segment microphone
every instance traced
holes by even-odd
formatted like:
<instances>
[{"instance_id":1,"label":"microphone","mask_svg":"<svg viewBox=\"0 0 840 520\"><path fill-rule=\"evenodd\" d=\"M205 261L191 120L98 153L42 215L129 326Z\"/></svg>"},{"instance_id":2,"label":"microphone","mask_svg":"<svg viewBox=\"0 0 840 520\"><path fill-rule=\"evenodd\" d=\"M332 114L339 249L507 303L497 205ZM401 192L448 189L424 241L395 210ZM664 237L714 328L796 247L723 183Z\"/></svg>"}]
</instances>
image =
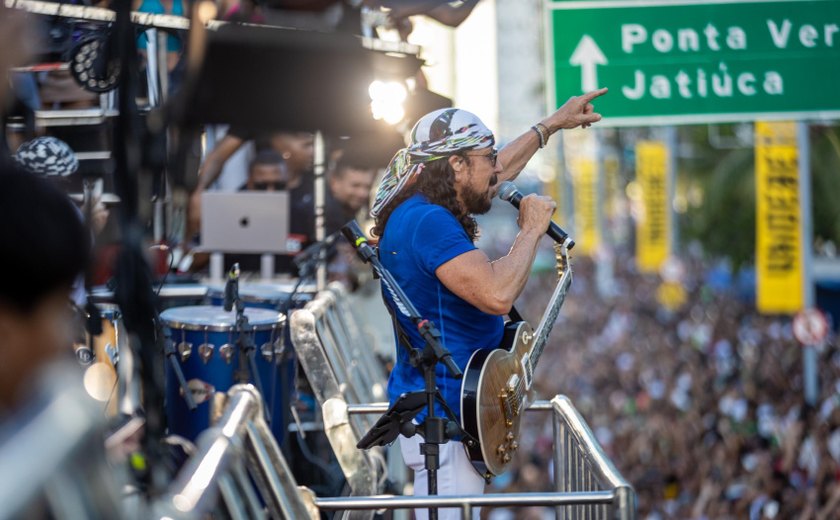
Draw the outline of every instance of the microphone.
<instances>
[{"instance_id":1,"label":"microphone","mask_svg":"<svg viewBox=\"0 0 840 520\"><path fill-rule=\"evenodd\" d=\"M240 268L238 263L235 263L231 268L224 289L224 294L223 307L226 312L231 312L234 308L235 303L239 298L238 282L240 273Z\"/></svg>"},{"instance_id":2,"label":"microphone","mask_svg":"<svg viewBox=\"0 0 840 520\"><path fill-rule=\"evenodd\" d=\"M502 200L509 201L518 211L523 195L512 182L506 181L501 183L498 196ZM555 223L551 221L547 230L546 234L558 243L563 245L569 250L573 248L575 243L564 230Z\"/></svg>"},{"instance_id":3,"label":"microphone","mask_svg":"<svg viewBox=\"0 0 840 520\"><path fill-rule=\"evenodd\" d=\"M308 246L294 257L292 261L297 266L299 270L306 264L319 259L321 251L331 247L340 236L340 232L337 231L327 236L322 242L316 242Z\"/></svg>"},{"instance_id":4,"label":"microphone","mask_svg":"<svg viewBox=\"0 0 840 520\"><path fill-rule=\"evenodd\" d=\"M369 244L366 236L359 225L355 220L352 220L342 227L341 232L356 251L358 256L366 263L370 261L372 257L375 257L375 252Z\"/></svg>"}]
</instances>

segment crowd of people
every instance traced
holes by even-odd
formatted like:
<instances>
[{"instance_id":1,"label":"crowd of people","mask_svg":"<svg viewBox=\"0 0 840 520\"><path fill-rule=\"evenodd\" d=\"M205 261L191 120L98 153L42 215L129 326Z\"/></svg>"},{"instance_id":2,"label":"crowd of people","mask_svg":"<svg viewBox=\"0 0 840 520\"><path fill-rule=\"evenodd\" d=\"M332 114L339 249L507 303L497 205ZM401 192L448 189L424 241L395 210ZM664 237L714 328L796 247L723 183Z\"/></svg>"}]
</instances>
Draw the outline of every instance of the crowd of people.
<instances>
[{"instance_id":1,"label":"crowd of people","mask_svg":"<svg viewBox=\"0 0 840 520\"><path fill-rule=\"evenodd\" d=\"M783 518L828 519L840 508L840 350L833 335L819 352L819 401L812 406L804 401L801 347L794 338L789 317L759 315L752 301L708 282L708 265L696 258L687 259L686 302L678 309L668 309L657 300L658 276L637 273L631 256L615 264L612 294L600 295L595 282L596 265L588 258L574 258L574 283L535 375L536 394L543 398L563 393L571 398L622 475L633 485L638 497L638 517L652 520L664 518ZM88 201L91 207L73 208L55 187L37 176L59 178L73 174L79 166L68 144L51 138L9 135L8 149L17 161L1 189L9 222L36 207L15 196L26 193L44 202L40 207L54 210L41 228L70 229L38 244L52 250L22 249L14 227L4 228L4 256L32 266L34 274L20 280L43 279L43 271L59 273L42 288L9 284L0 295L0 320L6 339L6 376L0 378L0 412L14 411L31 364L56 355L56 348L48 347L66 319L63 302L72 289L80 290L79 274L87 260L89 231L80 226L86 214L101 221L94 229L100 232L108 213L100 201ZM183 241L185 252L200 244L201 194L208 189L263 191L288 190L291 194L291 232L300 238L300 249L314 241L313 134L288 130L258 137L234 127L210 150L197 175L198 183L190 199ZM349 148L330 156L327 175L326 229L328 234L367 209L377 167L366 161L363 152ZM496 477L492 486L499 491L549 491L553 480L551 424L543 414L527 416L516 471ZM66 83L61 70L39 76L19 74L12 84L18 102L28 108L91 106L96 97L74 85L71 91L82 98L63 96L55 77ZM262 22L298 1L224 2L223 15L231 19ZM531 277L520 300L522 314L534 323L541 314L555 275L549 271ZM188 1L134 2L141 11L186 15ZM349 2L318 2L341 7L340 17L326 9L308 21L304 12L296 15L303 25L323 21L338 24L350 10ZM441 6L440 16L454 24L477 3L469 0L460 8ZM535 508L509 513L490 511L491 519L515 514L520 518L541 518L545 510ZM349 253L337 256L330 273L346 277ZM396 5L399 20L408 19L413 2L370 2ZM180 43L167 43L171 72L177 67ZM182 266L185 271L201 271L206 265L196 258ZM68 258L68 250L75 258L62 266L36 263ZM224 166L242 148L240 167ZM274 264L281 270L292 269L289 261ZM12 359L10 352L27 353L26 359ZM73 245L60 241L75 236Z\"/></svg>"},{"instance_id":2,"label":"crowd of people","mask_svg":"<svg viewBox=\"0 0 840 520\"><path fill-rule=\"evenodd\" d=\"M689 295L683 308L671 311L659 304L656 297L660 277L636 272L631 256L616 265L614 296L600 297L594 283L595 264L587 258L574 259L574 283L535 375L538 396L545 398L558 394L569 395L622 475L633 485L638 497L638 517L645 519L682 518L798 518L817 519L834 518L840 504L840 350L832 336L819 353L820 400L812 407L803 399L802 348L793 336L790 317L759 315L753 302L730 290L713 289L707 277L708 266L698 260L692 261L684 285ZM523 429L523 446L533 447L521 457L516 473L496 480L495 487L510 491L550 491L553 443L550 420L532 413ZM534 321L543 311L552 274L548 273L530 281L522 313ZM539 509L519 514L524 518L541 518Z\"/></svg>"}]
</instances>

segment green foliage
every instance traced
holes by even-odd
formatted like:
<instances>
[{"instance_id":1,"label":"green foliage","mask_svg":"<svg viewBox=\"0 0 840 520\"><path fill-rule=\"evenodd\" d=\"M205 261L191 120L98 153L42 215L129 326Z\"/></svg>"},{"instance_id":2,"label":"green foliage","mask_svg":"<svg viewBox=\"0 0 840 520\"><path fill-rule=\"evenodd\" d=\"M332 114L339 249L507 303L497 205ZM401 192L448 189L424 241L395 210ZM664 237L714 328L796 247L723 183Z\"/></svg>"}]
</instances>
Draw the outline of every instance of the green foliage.
<instances>
[{"instance_id":1,"label":"green foliage","mask_svg":"<svg viewBox=\"0 0 840 520\"><path fill-rule=\"evenodd\" d=\"M691 207L679 220L681 242L685 244L692 240L700 241L709 257L730 257L735 269L742 265L753 263L755 255L755 205L754 152L752 148L721 150L710 146L705 127L688 127L680 130L680 140L688 140L695 151L692 158L679 161L680 184L697 185L703 190L703 203L697 207ZM813 127L810 132L813 223L814 239L818 241L831 240L840 245L840 205L837 200L840 195L840 129L833 127Z\"/></svg>"}]
</instances>

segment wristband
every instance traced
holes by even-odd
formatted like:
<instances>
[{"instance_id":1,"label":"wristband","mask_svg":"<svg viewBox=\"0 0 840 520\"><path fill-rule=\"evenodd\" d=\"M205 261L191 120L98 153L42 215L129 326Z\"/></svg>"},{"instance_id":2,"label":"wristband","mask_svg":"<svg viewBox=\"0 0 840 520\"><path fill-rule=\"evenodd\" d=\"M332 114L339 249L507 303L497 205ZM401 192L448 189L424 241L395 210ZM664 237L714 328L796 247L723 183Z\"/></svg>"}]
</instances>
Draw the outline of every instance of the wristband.
<instances>
[{"instance_id":1,"label":"wristband","mask_svg":"<svg viewBox=\"0 0 840 520\"><path fill-rule=\"evenodd\" d=\"M539 143L539 148L544 148L546 141L544 135L536 125L535 125L530 128L538 135Z\"/></svg>"}]
</instances>

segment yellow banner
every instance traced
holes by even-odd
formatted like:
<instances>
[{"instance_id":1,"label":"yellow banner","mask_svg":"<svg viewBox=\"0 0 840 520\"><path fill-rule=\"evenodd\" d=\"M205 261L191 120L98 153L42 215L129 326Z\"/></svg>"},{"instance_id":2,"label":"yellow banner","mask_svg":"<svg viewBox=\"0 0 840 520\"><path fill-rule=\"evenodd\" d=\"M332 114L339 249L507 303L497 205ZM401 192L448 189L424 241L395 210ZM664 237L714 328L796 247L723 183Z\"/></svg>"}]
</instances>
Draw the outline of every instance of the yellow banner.
<instances>
[{"instance_id":1,"label":"yellow banner","mask_svg":"<svg viewBox=\"0 0 840 520\"><path fill-rule=\"evenodd\" d=\"M574 212L576 251L581 254L592 256L600 246L601 240L598 201L598 180L597 169L595 160L583 157L575 159L572 165L573 191L574 197Z\"/></svg>"},{"instance_id":2,"label":"yellow banner","mask_svg":"<svg viewBox=\"0 0 840 520\"><path fill-rule=\"evenodd\" d=\"M668 160L667 147L663 141L640 141L636 147L636 180L641 196L636 223L636 254L638 270L642 272L656 273L670 254L671 244L671 214L668 196L667 161Z\"/></svg>"},{"instance_id":3,"label":"yellow banner","mask_svg":"<svg viewBox=\"0 0 840 520\"><path fill-rule=\"evenodd\" d=\"M756 237L757 307L760 312L771 314L798 312L804 307L801 217L799 201L799 172L795 122L777 123L755 122L756 206Z\"/></svg>"}]
</instances>

